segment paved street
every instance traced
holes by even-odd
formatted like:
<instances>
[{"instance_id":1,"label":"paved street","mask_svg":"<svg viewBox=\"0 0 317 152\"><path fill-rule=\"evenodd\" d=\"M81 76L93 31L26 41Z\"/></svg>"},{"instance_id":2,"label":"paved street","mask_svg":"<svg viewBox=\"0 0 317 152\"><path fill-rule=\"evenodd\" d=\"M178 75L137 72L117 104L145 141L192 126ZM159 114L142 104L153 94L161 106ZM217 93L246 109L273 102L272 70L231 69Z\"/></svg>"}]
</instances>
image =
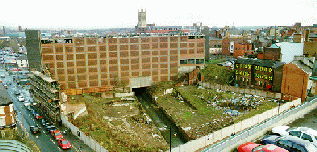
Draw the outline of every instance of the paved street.
<instances>
[{"instance_id":1,"label":"paved street","mask_svg":"<svg viewBox=\"0 0 317 152\"><path fill-rule=\"evenodd\" d=\"M289 124L287 124L291 127L307 127L311 128L315 130L317 130L317 109L315 109L305 115L303 117L296 120ZM317 100L316 98L313 99Z\"/></svg>"},{"instance_id":2,"label":"paved street","mask_svg":"<svg viewBox=\"0 0 317 152\"><path fill-rule=\"evenodd\" d=\"M49 152L54 152L63 151L56 140L49 134L41 124L40 120L36 120L29 110L26 109L23 102L19 102L16 95L14 93L15 91L19 91L26 101L28 101L32 100L29 92L27 88L25 86L24 88L16 84L13 80L13 75L9 75L5 70L3 66L2 64L0 71L0 75L5 75L5 78L0 78L3 82L3 84L11 84L12 85L8 85L8 89L7 90L14 103L14 108L16 111L17 125L21 126L22 128L28 132L28 134L31 138L38 146L41 151L46 152L51 151ZM94 151L86 145L80 140L75 136L70 134L65 135L63 134L64 138L65 138L71 142L72 148L66 151L72 151L76 152L83 151ZM33 134L30 131L30 126L32 126L33 125L37 125L41 127L41 133ZM65 129L62 127L58 127L61 131Z\"/></svg>"}]
</instances>

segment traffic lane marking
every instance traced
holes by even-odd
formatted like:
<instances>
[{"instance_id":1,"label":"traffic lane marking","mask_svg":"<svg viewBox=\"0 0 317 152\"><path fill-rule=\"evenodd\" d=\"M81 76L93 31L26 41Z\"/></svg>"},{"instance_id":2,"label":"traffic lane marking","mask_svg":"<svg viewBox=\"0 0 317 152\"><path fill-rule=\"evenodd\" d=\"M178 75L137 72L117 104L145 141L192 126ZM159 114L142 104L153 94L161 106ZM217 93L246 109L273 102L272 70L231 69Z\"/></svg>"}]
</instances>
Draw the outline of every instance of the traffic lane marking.
<instances>
[{"instance_id":1,"label":"traffic lane marking","mask_svg":"<svg viewBox=\"0 0 317 152\"><path fill-rule=\"evenodd\" d=\"M81 150L78 150L72 143L72 147L70 148L73 148L77 151L75 152L81 152Z\"/></svg>"}]
</instances>

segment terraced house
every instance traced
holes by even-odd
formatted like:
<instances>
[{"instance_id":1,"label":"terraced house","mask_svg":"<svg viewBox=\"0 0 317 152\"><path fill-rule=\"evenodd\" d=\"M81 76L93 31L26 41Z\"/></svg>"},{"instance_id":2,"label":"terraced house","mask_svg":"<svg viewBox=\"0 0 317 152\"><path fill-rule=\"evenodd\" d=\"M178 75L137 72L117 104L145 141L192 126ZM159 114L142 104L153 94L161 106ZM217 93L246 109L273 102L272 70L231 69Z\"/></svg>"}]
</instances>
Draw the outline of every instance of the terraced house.
<instances>
[{"instance_id":1,"label":"terraced house","mask_svg":"<svg viewBox=\"0 0 317 152\"><path fill-rule=\"evenodd\" d=\"M0 129L11 127L15 127L16 125L15 114L13 104L13 100L12 100L4 86L1 83L0 86Z\"/></svg>"},{"instance_id":2,"label":"terraced house","mask_svg":"<svg viewBox=\"0 0 317 152\"><path fill-rule=\"evenodd\" d=\"M280 73L284 72L283 71L282 67L281 69L280 66L284 65L277 61L253 59L240 58L236 61L235 66L235 85L239 87L246 88L253 88L263 90L272 90L278 92L280 91L281 82L282 76Z\"/></svg>"}]
</instances>

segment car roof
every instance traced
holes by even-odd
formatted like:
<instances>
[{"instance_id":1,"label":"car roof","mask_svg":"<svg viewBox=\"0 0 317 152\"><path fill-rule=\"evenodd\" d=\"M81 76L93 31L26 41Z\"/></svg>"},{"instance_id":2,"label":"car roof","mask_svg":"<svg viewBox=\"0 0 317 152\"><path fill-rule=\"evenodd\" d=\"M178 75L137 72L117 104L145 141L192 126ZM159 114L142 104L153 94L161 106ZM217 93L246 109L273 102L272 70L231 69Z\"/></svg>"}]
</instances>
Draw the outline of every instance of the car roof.
<instances>
[{"instance_id":1,"label":"car roof","mask_svg":"<svg viewBox=\"0 0 317 152\"><path fill-rule=\"evenodd\" d=\"M65 141L67 139L63 138L61 139L59 140L61 141Z\"/></svg>"},{"instance_id":2,"label":"car roof","mask_svg":"<svg viewBox=\"0 0 317 152\"><path fill-rule=\"evenodd\" d=\"M298 144L304 145L311 144L312 144L312 143L306 140L304 140L296 136L283 136L277 139L278 140L286 140L296 142Z\"/></svg>"},{"instance_id":3,"label":"car roof","mask_svg":"<svg viewBox=\"0 0 317 152\"><path fill-rule=\"evenodd\" d=\"M252 142L248 142L243 144L242 144L237 148L240 149L241 149L249 151L250 149L250 151L256 147L257 147L262 144L257 144Z\"/></svg>"},{"instance_id":4,"label":"car roof","mask_svg":"<svg viewBox=\"0 0 317 152\"><path fill-rule=\"evenodd\" d=\"M292 128L288 131L300 131L304 133L311 134L309 135L317 136L317 131L307 127L295 127L297 128Z\"/></svg>"}]
</instances>

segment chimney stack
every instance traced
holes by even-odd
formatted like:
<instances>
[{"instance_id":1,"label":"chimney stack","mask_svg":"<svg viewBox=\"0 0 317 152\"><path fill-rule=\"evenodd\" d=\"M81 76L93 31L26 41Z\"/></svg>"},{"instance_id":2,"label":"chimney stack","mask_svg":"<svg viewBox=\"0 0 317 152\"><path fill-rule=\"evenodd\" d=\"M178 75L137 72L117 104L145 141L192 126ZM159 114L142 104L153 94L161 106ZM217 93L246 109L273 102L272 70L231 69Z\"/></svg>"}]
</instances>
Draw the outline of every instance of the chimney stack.
<instances>
[{"instance_id":1,"label":"chimney stack","mask_svg":"<svg viewBox=\"0 0 317 152\"><path fill-rule=\"evenodd\" d=\"M305 31L305 42L309 42L309 35L310 31L311 30L307 29Z\"/></svg>"},{"instance_id":2,"label":"chimney stack","mask_svg":"<svg viewBox=\"0 0 317 152\"><path fill-rule=\"evenodd\" d=\"M5 36L5 26L3 26L3 36Z\"/></svg>"}]
</instances>

